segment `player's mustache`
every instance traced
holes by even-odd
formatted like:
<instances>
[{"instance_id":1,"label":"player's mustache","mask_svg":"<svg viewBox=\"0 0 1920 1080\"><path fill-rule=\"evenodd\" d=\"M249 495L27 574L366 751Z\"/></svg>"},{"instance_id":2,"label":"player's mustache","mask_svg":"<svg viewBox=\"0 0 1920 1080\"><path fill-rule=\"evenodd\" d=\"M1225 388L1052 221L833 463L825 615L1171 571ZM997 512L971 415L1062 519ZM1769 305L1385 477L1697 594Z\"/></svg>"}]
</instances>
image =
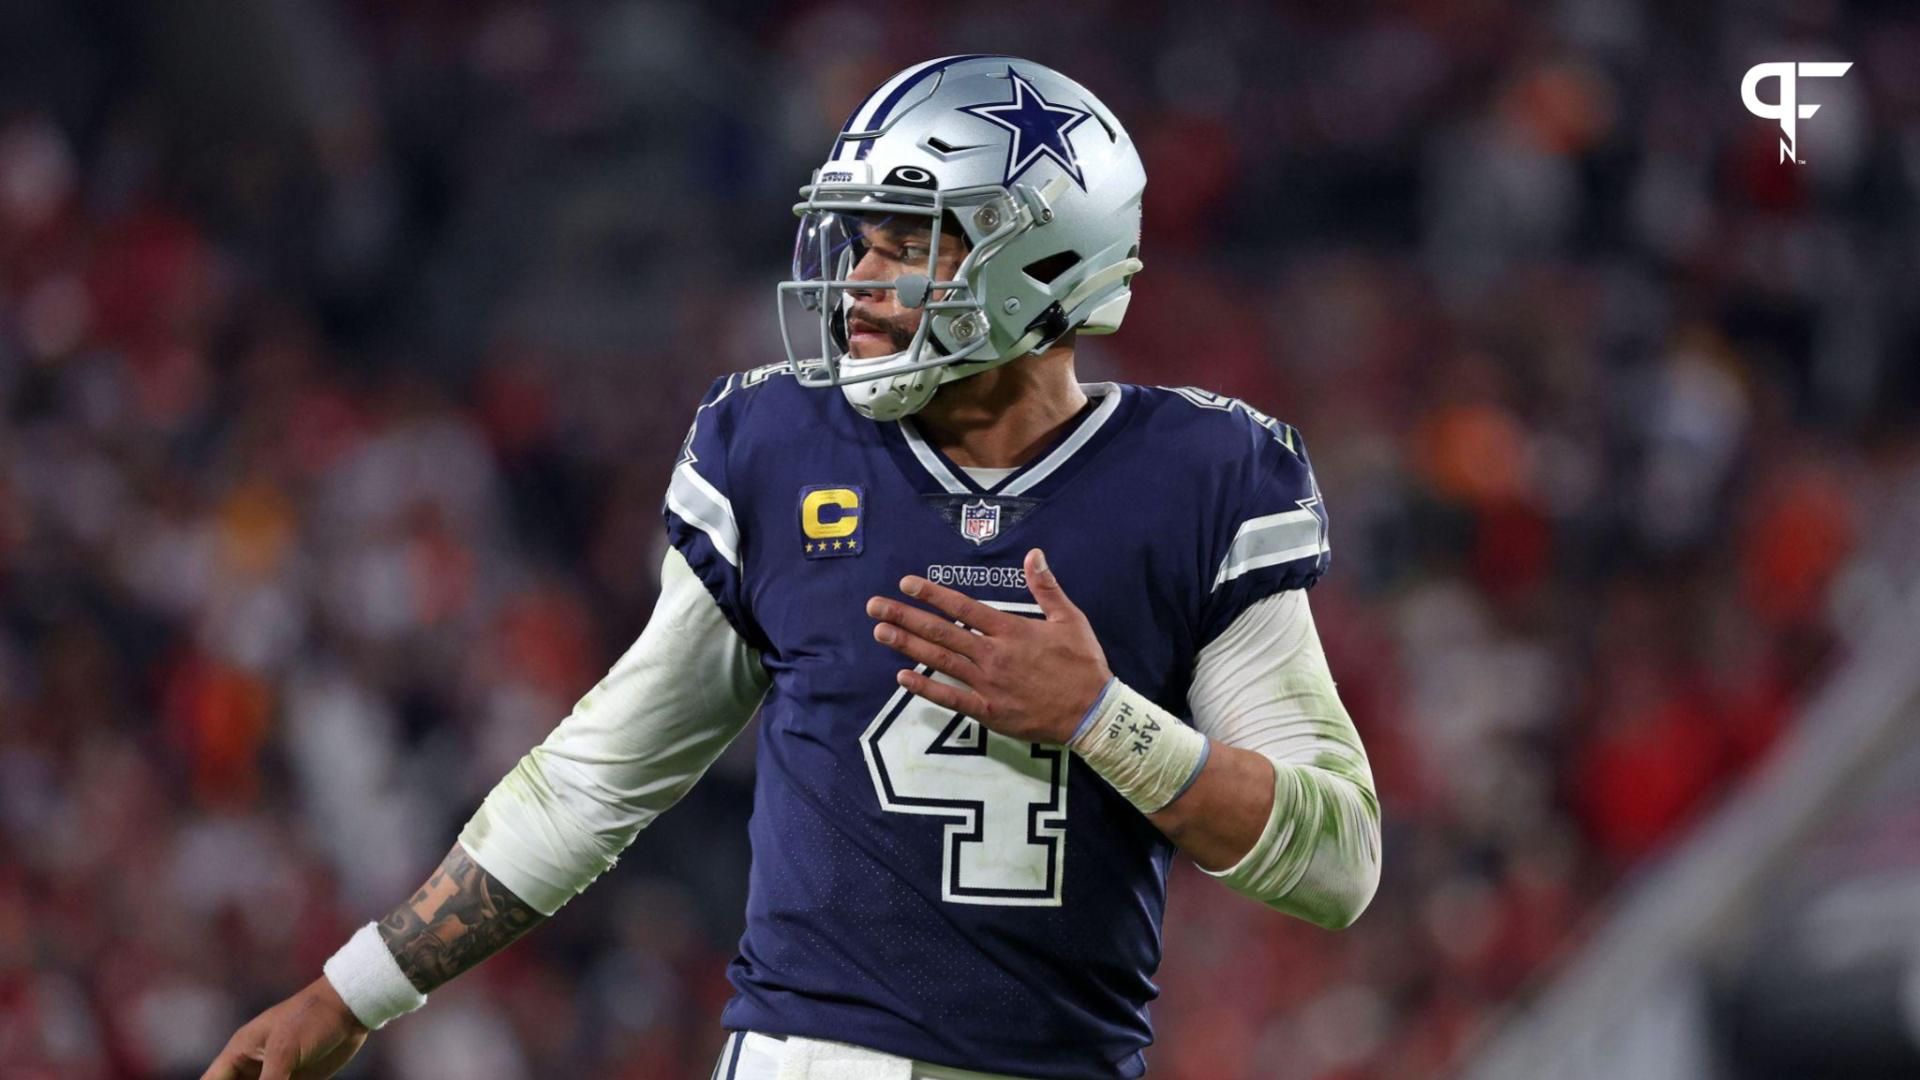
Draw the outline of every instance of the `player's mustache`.
<instances>
[{"instance_id":1,"label":"player's mustache","mask_svg":"<svg viewBox=\"0 0 1920 1080\"><path fill-rule=\"evenodd\" d=\"M849 332L870 330L885 333L896 351L903 351L910 345L918 322L902 325L902 320L881 317L856 307L849 315Z\"/></svg>"}]
</instances>

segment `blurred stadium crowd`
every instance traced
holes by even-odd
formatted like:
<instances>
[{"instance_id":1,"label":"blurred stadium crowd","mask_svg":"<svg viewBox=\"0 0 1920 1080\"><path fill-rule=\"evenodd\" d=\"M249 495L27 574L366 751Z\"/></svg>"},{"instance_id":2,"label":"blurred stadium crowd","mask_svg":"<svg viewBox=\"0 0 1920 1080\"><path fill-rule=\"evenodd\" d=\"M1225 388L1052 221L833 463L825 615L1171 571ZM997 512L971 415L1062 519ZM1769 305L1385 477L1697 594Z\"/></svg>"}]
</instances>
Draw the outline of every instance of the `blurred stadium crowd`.
<instances>
[{"instance_id":1,"label":"blurred stadium crowd","mask_svg":"<svg viewBox=\"0 0 1920 1080\"><path fill-rule=\"evenodd\" d=\"M1768 6L1466 0L1353 8L1331 4L990 6L278 0L262 4L30 0L0 12L0 1077L194 1077L239 1021L310 979L351 928L408 895L494 780L568 710L645 623L663 542L658 506L681 434L711 376L779 358L772 283L785 272L792 197L853 102L900 65L942 53L1007 49L1059 66L1104 96L1148 158L1146 270L1125 332L1082 345L1081 375L1236 393L1305 432L1332 512L1334 572L1312 595L1342 693L1368 743L1386 811L1386 880L1360 924L1336 935L1272 915L1183 869L1173 884L1155 1076L1397 1079L1437 1074L1573 943L1612 887L1766 753L1836 642L1835 600L1879 487L1912 465L1919 400L1920 11L1891 4ZM372 1041L357 1076L705 1076L743 898L751 747L741 746L564 916ZM1777 162L1778 128L1740 108L1739 73L1779 55L1856 61L1800 130L1804 167Z\"/></svg>"}]
</instances>

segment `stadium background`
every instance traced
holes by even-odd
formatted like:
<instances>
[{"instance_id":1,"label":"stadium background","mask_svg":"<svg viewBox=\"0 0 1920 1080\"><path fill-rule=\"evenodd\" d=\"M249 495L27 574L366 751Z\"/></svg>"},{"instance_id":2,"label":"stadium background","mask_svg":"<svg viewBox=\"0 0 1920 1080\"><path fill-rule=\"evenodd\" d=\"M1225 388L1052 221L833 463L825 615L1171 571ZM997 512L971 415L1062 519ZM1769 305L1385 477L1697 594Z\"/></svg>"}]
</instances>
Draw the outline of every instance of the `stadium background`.
<instances>
[{"instance_id":1,"label":"stadium background","mask_svg":"<svg viewBox=\"0 0 1920 1080\"><path fill-rule=\"evenodd\" d=\"M900 65L946 52L1008 50L1058 66L1105 98L1147 158L1146 269L1124 332L1082 344L1081 377L1206 386L1240 396L1304 430L1332 511L1334 571L1312 596L1334 670L1371 753L1386 815L1385 880L1359 925L1336 935L1272 915L1182 869L1173 883L1155 1077L1435 1077L1461 1067L1554 978L1681 837L1784 751L1806 706L1858 650L1861 614L1898 593L1919 517L1920 312L1920 12L1906 4L1557 2L961 5L375 0L13 0L0 11L0 1077L195 1077L238 1022L307 981L352 927L407 896L493 781L559 718L644 625L661 550L660 497L691 410L712 376L780 357L771 300L792 243L788 205L852 103ZM704 1077L742 904L751 757L746 741L564 916L374 1039L350 1076ZM1803 86L1802 166L1777 162L1778 128L1740 107L1741 72L1770 59L1852 59L1848 77ZM1920 864L1920 782L1876 803L1877 873ZM1736 981L1707 1037L1724 1076L1766 1074L1754 1031ZM1892 1075L1916 1061L1897 1039L1826 1075Z\"/></svg>"}]
</instances>

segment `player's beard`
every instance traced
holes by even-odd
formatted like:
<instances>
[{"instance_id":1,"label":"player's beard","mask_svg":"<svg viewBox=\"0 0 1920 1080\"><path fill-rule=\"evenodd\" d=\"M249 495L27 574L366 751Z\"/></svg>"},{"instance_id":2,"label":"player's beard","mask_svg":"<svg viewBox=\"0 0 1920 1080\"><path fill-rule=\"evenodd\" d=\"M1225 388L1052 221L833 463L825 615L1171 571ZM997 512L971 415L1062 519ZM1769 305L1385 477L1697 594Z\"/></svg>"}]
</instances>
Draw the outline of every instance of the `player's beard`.
<instances>
[{"instance_id":1,"label":"player's beard","mask_svg":"<svg viewBox=\"0 0 1920 1080\"><path fill-rule=\"evenodd\" d=\"M889 341L887 350L874 356L853 356L857 360L874 359L880 356L902 353L910 347L922 313L904 314L890 318L881 317L868 313L860 312L856 309L853 321L862 322L883 332Z\"/></svg>"}]
</instances>

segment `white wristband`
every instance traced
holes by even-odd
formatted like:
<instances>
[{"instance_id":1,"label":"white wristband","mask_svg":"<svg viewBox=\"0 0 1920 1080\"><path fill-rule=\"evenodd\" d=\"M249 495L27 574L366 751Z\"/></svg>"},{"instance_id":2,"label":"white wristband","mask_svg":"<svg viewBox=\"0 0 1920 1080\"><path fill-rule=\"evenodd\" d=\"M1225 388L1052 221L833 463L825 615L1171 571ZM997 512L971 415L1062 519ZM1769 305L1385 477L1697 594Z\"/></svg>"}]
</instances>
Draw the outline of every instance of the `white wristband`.
<instances>
[{"instance_id":1,"label":"white wristband","mask_svg":"<svg viewBox=\"0 0 1920 1080\"><path fill-rule=\"evenodd\" d=\"M376 924L368 923L357 931L323 966L323 973L356 1018L370 1030L377 1030L393 1018L418 1009L426 1003L427 995L420 993L410 982L380 936Z\"/></svg>"},{"instance_id":2,"label":"white wristband","mask_svg":"<svg viewBox=\"0 0 1920 1080\"><path fill-rule=\"evenodd\" d=\"M1186 791L1197 778L1211 750L1207 736L1185 724L1116 678L1112 679L1068 745L1136 807L1148 815L1163 809Z\"/></svg>"}]
</instances>

